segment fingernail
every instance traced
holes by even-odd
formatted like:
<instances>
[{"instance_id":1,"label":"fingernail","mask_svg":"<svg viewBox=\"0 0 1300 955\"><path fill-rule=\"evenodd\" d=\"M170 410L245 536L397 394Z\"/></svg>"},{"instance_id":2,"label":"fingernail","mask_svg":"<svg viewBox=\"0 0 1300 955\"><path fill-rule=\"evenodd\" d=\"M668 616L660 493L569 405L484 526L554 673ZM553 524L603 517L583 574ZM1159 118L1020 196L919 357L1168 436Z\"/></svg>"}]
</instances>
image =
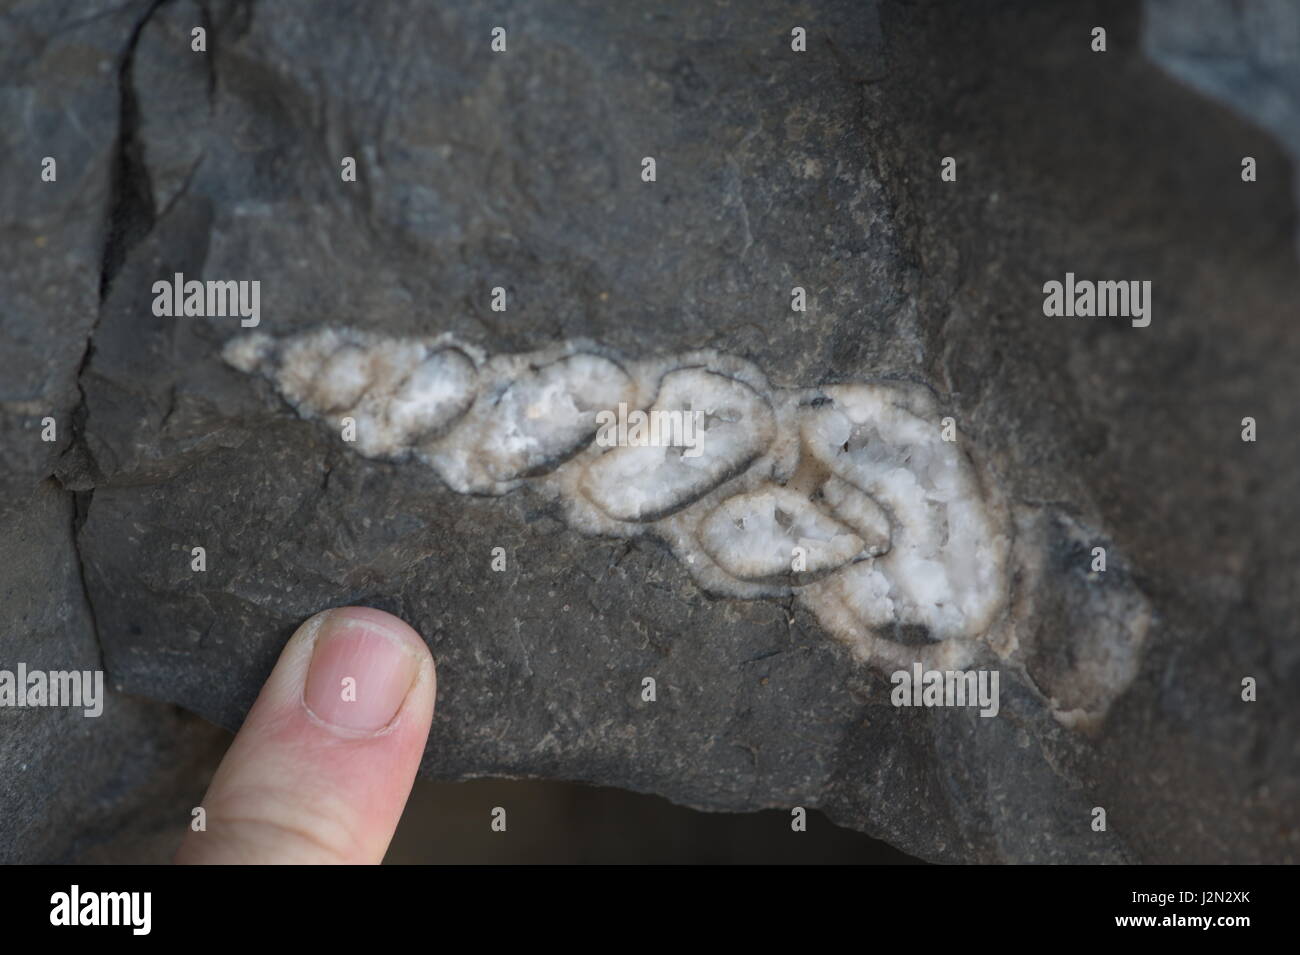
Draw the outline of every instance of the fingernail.
<instances>
[{"instance_id":1,"label":"fingernail","mask_svg":"<svg viewBox=\"0 0 1300 955\"><path fill-rule=\"evenodd\" d=\"M390 724L402 705L418 673L419 661L405 645L401 636L391 633L377 620L332 613L324 618L317 636L304 690L304 702L309 711L321 722L350 733L375 733Z\"/></svg>"}]
</instances>

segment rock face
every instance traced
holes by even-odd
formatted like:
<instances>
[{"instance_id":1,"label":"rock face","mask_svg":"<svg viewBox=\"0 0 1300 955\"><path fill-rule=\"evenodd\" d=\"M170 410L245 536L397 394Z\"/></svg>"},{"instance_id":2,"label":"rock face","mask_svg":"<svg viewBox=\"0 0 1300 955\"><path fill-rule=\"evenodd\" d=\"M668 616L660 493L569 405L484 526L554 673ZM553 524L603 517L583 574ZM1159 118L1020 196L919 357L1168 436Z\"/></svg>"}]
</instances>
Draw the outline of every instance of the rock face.
<instances>
[{"instance_id":1,"label":"rock face","mask_svg":"<svg viewBox=\"0 0 1300 955\"><path fill-rule=\"evenodd\" d=\"M74 861L155 861L171 857L224 745L224 733L167 704L134 698L111 685L105 687L101 714L87 718L85 708L0 707L0 861L38 863ZM47 480L21 501L20 513L6 520L0 543L0 559L5 570L0 587L4 641L1 667L12 672L20 661L30 670L97 670L102 663L72 541L75 513L73 500Z\"/></svg>"},{"instance_id":2,"label":"rock face","mask_svg":"<svg viewBox=\"0 0 1300 955\"><path fill-rule=\"evenodd\" d=\"M1248 4L1235 4L1228 0L1198 0L1193 5L1172 0L1144 0L1143 49L1147 56L1174 77L1223 102L1276 137L1295 163L1300 161L1300 8L1287 0L1263 0ZM1294 177L1296 194L1300 196L1300 176ZM1300 232L1297 232L1297 252L1300 256Z\"/></svg>"},{"instance_id":3,"label":"rock face","mask_svg":"<svg viewBox=\"0 0 1300 955\"><path fill-rule=\"evenodd\" d=\"M116 149L120 100L116 74L121 50L131 41L134 17L141 17L146 6L110 8L104 3L93 22L66 24L49 4L12 4L0 21L0 108L6 120L0 127L0 228L4 232L3 303L0 309L0 448L4 449L0 482L0 514L22 505L37 483L50 475L72 436L71 412L80 402L77 377L96 318L113 179L118 169ZM52 440L42 440L43 418L57 418ZM50 159L54 182L40 181Z\"/></svg>"},{"instance_id":4,"label":"rock face","mask_svg":"<svg viewBox=\"0 0 1300 955\"><path fill-rule=\"evenodd\" d=\"M32 185L36 159L6 175L5 226L22 254L4 264L3 420L6 560L0 614L1 659L102 660L122 704L100 721L133 784L121 784L45 711L0 736L0 857L84 857L122 814L183 814L211 761L213 734L169 704L236 728L292 629L321 608L359 602L396 612L427 637L439 666L439 707L422 771L440 780L496 775L586 780L648 792L707 809L813 806L926 859L949 861L1157 862L1296 861L1300 714L1287 693L1299 675L1300 461L1292 380L1300 352L1288 156L1272 138L1145 61L1137 11L1107 10L1108 51L1089 49L1095 15L1030 2L968 5L666 3L651 12L592 2L436 5L319 3L175 3L87 7L90 25L63 30L20 3L6 95L24 157L61 156L58 188ZM453 339L501 356L598 341L611 362L714 350L763 368L773 390L921 387L953 420L1013 538L1002 623L972 643L968 667L999 672L1000 708L893 706L890 665L866 658L792 590L744 599L711 591L658 536L583 533L534 475L499 497L459 493L417 461L358 453L321 414L299 413L318 392L245 374L222 357L254 330L280 341L344 326L365 340ZM1079 279L1151 281L1151 323L1044 316L1044 284ZM260 281L259 319L155 315L154 282L187 279ZM25 801L63 778L102 797L103 813L46 837L72 803ZM722 523L707 538L735 574L752 566ZM889 634L921 662L933 633L922 627ZM441 406L400 426L440 429L467 410ZM13 768L41 754L44 777L28 791ZM45 413L61 422L58 443L39 441ZM1243 155L1257 157L1259 181L1241 182ZM207 52L190 51L193 27L207 29ZM807 52L791 50L792 28L807 29ZM956 158L956 182L939 177L944 156ZM506 28L506 52L490 49L495 26ZM345 354L328 380L349 381Z\"/></svg>"},{"instance_id":5,"label":"rock face","mask_svg":"<svg viewBox=\"0 0 1300 955\"><path fill-rule=\"evenodd\" d=\"M118 67L149 4L82 3L79 14L43 2L8 4L0 22L0 226L4 256L0 260L0 670L95 670L103 663L73 538L89 496L75 496L48 478L85 419L77 378L98 316L103 261L114 203L125 198L117 140L121 107ZM121 693L110 672L100 716L87 718L78 709L0 707L0 862L157 861L170 857L223 747L225 734L171 705ZM40 180L46 156L54 159L52 182Z\"/></svg>"}]
</instances>

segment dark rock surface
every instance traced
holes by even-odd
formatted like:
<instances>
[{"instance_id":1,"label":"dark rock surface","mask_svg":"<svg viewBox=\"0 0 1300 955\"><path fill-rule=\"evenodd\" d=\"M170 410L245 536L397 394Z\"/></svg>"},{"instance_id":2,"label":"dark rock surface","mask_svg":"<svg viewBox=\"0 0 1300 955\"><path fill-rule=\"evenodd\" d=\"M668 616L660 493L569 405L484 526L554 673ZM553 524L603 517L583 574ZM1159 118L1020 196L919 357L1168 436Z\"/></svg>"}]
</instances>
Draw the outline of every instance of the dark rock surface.
<instances>
[{"instance_id":1,"label":"dark rock surface","mask_svg":"<svg viewBox=\"0 0 1300 955\"><path fill-rule=\"evenodd\" d=\"M98 316L103 258L119 167L119 67L148 3L0 4L0 201L0 529L0 669L94 669L102 662L74 543L74 525L82 518L73 495L48 479L85 418L77 378ZM74 860L157 861L170 857L204 788L226 734L168 704L141 699L115 690L110 674L102 716L87 719L80 710L0 707L0 862L54 862ZM42 159L55 158L55 181L41 182ZM55 419L55 441L42 441L42 418Z\"/></svg>"},{"instance_id":2,"label":"dark rock surface","mask_svg":"<svg viewBox=\"0 0 1300 955\"><path fill-rule=\"evenodd\" d=\"M116 148L120 109L117 70L135 25L149 5L104 4L7 3L0 10L0 159L0 230L4 251L0 315L0 514L22 503L39 481L51 474L60 453L68 447L74 431L72 416L80 401L77 377L98 312L101 272L118 153ZM55 418L56 441L41 440L42 419ZM55 159L54 182L41 181L44 157Z\"/></svg>"},{"instance_id":3,"label":"dark rock surface","mask_svg":"<svg viewBox=\"0 0 1300 955\"><path fill-rule=\"evenodd\" d=\"M1178 79L1223 102L1276 137L1289 154L1293 163L1300 162L1300 7L1289 0L1259 0L1241 5L1227 0L1198 0L1193 4L1171 0L1144 0L1143 49L1148 57ZM1296 194L1300 196L1300 176L1296 177ZM1300 255L1300 233L1297 233L1297 251Z\"/></svg>"},{"instance_id":4,"label":"dark rock surface","mask_svg":"<svg viewBox=\"0 0 1300 955\"><path fill-rule=\"evenodd\" d=\"M810 805L926 859L957 861L1295 861L1299 796L1296 617L1300 602L1300 420L1291 385L1300 352L1288 156L1266 133L1176 82L1140 55L1140 17L1128 5L832 3L793 11L785 4L670 3L648 11L601 3L376 4L358 21L353 4L173 3L101 13L94 36L122 59L120 98L109 71L82 186L60 206L18 188L6 230L22 235L45 215L80 259L4 267L21 308L5 302L6 366L50 380L4 377L4 401L50 403L77 418L47 496L49 548L73 526L73 492L82 510L76 542L106 668L120 688L236 727L289 634L311 612L346 603L369 603L400 614L428 638L439 665L440 700L423 772L442 780L492 775L579 779L660 794L713 810ZM450 331L499 353L585 336L632 355L716 347L754 360L781 387L891 377L936 387L1032 524L1042 564L1020 580L1019 651L1002 666L1002 712L894 709L887 675L857 664L806 615L775 602L710 599L659 544L582 538L526 491L493 500L456 496L418 465L366 461L218 358L240 320L154 317L151 285L173 275L262 281L261 329L277 336L332 323L405 335ZM1141 593L1153 613L1131 684L1114 686L1108 714L1088 730L1055 720L1047 699L1087 698L1079 663L1107 653L1114 580ZM1153 323L1044 318L1041 285L1070 271L1085 277L1152 280ZM29 489L55 466L16 404L3 433L7 481ZM19 748L0 742L5 773L21 753L65 748L34 722ZM1094 537L1115 552L1117 573L1098 583L1082 572ZM201 731L151 725L160 743L203 753ZM0 844L47 859L68 850L28 846L23 815ZM59 631L93 655L95 629L82 612ZM30 626L5 608L5 652ZM49 564L67 576L77 559L65 538ZM136 747L149 733L122 717L113 729ZM1260 182L1240 182L1240 156L1259 158ZM72 42L39 23L23 43ZM1110 51L1091 53L1089 30L1107 24ZM192 26L208 27L208 53L188 52ZM809 289L808 313L789 311L792 285ZM939 181L940 157L958 158L958 182ZM808 53L790 52L792 26L808 27ZM489 52L490 29L508 28L508 52ZM1240 702L1242 677L1259 680L1259 703ZM357 157L358 182L340 181L341 157ZM657 678L659 702L640 702L642 677ZM487 308L495 285L509 290L507 313ZM644 155L657 157L658 182L640 181ZM207 572L189 570L193 546L207 548ZM1107 808L1109 831L1091 831L1092 807ZM1246 415L1260 423L1256 444L1239 438ZM504 574L488 569L494 546L509 554ZM166 759L132 765L143 779Z\"/></svg>"},{"instance_id":5,"label":"dark rock surface","mask_svg":"<svg viewBox=\"0 0 1300 955\"><path fill-rule=\"evenodd\" d=\"M82 709L0 707L0 862L39 863L73 861L149 862L171 858L225 744L225 733L174 706L127 695L107 682L102 713L88 718ZM21 508L3 522L0 538L0 623L5 637L0 667L12 671L20 660L30 670L93 670L101 667L101 657L72 542L75 502L48 480L20 502Z\"/></svg>"}]
</instances>

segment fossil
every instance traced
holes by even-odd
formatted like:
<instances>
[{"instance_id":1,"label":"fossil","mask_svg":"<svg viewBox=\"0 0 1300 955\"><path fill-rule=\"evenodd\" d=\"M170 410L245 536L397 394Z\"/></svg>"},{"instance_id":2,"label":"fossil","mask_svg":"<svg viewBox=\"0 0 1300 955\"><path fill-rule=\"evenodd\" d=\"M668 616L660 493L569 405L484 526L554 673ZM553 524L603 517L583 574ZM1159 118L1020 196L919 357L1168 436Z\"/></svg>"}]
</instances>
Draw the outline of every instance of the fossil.
<instances>
[{"instance_id":1,"label":"fossil","mask_svg":"<svg viewBox=\"0 0 1300 955\"><path fill-rule=\"evenodd\" d=\"M279 341L261 332L235 338L223 350L230 366L266 377L301 416L342 429L351 422L355 450L367 457L419 461L459 493L502 495L526 484L559 504L570 526L583 533L628 538L652 533L667 544L703 590L726 597L797 599L860 660L889 670L921 661L936 668L961 666L1007 608L1011 523L962 436L944 427L936 398L920 385L882 381L802 389L777 388L749 361L711 351L628 361L591 342L570 342L528 353L493 356L450 337L392 338L346 328L323 328ZM623 404L637 409L698 414L702 423L692 455L672 446L608 446L596 439L597 415Z\"/></svg>"}]
</instances>

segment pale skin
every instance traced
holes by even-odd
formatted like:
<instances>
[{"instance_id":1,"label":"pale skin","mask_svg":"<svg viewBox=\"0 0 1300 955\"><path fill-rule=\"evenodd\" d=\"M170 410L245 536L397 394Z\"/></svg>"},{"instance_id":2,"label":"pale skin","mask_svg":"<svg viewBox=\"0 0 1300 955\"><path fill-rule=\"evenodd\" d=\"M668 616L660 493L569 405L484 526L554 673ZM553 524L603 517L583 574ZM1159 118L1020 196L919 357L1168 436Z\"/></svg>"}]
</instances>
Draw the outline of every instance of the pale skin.
<instances>
[{"instance_id":1,"label":"pale skin","mask_svg":"<svg viewBox=\"0 0 1300 955\"><path fill-rule=\"evenodd\" d=\"M375 864L382 861L412 787L430 729L436 692L435 664L422 638L402 620L379 610L351 607L326 611L305 621L290 639L214 777L201 805L206 815L206 830L188 832L175 861L186 864Z\"/></svg>"}]
</instances>

